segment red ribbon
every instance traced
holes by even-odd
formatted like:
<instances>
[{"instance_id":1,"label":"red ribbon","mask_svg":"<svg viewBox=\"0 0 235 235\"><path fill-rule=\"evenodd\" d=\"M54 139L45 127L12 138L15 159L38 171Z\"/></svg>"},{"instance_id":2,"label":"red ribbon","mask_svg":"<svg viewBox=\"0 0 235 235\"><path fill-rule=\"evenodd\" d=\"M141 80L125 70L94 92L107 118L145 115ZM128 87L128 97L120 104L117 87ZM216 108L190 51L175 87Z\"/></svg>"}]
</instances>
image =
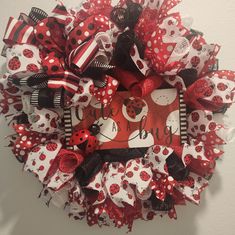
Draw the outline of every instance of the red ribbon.
<instances>
[{"instance_id":1,"label":"red ribbon","mask_svg":"<svg viewBox=\"0 0 235 235\"><path fill-rule=\"evenodd\" d=\"M132 95L132 96L139 97L143 97L149 94L153 91L161 86L164 81L162 77L161 76L153 75L155 76L151 76L147 77L139 82L139 83L133 85L130 90Z\"/></svg>"},{"instance_id":2,"label":"red ribbon","mask_svg":"<svg viewBox=\"0 0 235 235\"><path fill-rule=\"evenodd\" d=\"M68 62L70 66L71 68L71 66L80 73L84 72L85 70L88 66L91 63L92 59L98 51L99 49L97 42L96 43L95 39L91 39L72 51L69 56L68 58Z\"/></svg>"},{"instance_id":3,"label":"red ribbon","mask_svg":"<svg viewBox=\"0 0 235 235\"><path fill-rule=\"evenodd\" d=\"M58 21L59 17L49 17L44 19L34 26L28 25L26 21L11 18L7 27L6 32L3 40L9 45L26 43L38 46L40 44L42 47L41 51L42 53L42 65L47 74L51 76L47 85L51 88L55 88L64 87L67 91L73 95L78 92L76 88L79 84L80 77L71 74L78 73L83 73L98 52L99 48L94 37L98 32L106 32L111 27L107 17L100 15L92 15L87 17L80 22L74 22L74 28L65 39L65 31L64 26L66 25L66 21ZM102 96L98 95L98 91L94 91L99 101L105 105L109 103L111 97L115 94L116 86L114 86L112 91L113 95ZM66 13L66 9L63 9L62 14L65 18L70 14ZM62 8L60 7L55 9L55 11ZM65 65L67 61L68 66ZM110 81L110 77L107 79ZM106 88L102 88L103 91Z\"/></svg>"},{"instance_id":4,"label":"red ribbon","mask_svg":"<svg viewBox=\"0 0 235 235\"><path fill-rule=\"evenodd\" d=\"M10 45L19 44L25 44L23 43L32 44L36 44L34 43L35 39L34 32L33 33L34 28L30 25L27 25L26 21L14 19L13 17L10 17L8 22L6 30L4 36L3 40L6 44Z\"/></svg>"},{"instance_id":5,"label":"red ribbon","mask_svg":"<svg viewBox=\"0 0 235 235\"><path fill-rule=\"evenodd\" d=\"M138 84L140 80L144 78L144 76L142 75L130 72L131 71L124 70L118 67L116 67L114 71L114 77L120 82L122 86L128 90L130 90L134 85Z\"/></svg>"},{"instance_id":6,"label":"red ribbon","mask_svg":"<svg viewBox=\"0 0 235 235\"><path fill-rule=\"evenodd\" d=\"M59 169L61 172L68 173L73 173L76 169L83 161L84 159L82 155L73 151L68 151L70 150L61 149L58 155L59 159Z\"/></svg>"},{"instance_id":7,"label":"red ribbon","mask_svg":"<svg viewBox=\"0 0 235 235\"><path fill-rule=\"evenodd\" d=\"M16 156L21 157L22 157L24 161L26 161L28 156L29 151L34 147L45 142L46 140L51 138L52 137L45 134L36 132L29 130L29 124L14 124L13 127L18 135L14 143L13 152Z\"/></svg>"}]
</instances>

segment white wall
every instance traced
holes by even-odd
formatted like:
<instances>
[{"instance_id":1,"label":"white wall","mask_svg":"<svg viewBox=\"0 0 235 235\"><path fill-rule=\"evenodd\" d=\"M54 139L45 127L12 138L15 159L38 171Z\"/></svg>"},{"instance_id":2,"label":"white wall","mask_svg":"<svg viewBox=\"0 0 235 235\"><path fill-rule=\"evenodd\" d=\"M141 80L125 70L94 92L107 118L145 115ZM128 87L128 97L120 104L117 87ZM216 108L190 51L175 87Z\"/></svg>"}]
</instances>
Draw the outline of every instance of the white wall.
<instances>
[{"instance_id":1,"label":"white wall","mask_svg":"<svg viewBox=\"0 0 235 235\"><path fill-rule=\"evenodd\" d=\"M48 209L37 197L40 190L40 186L36 179L31 175L22 172L21 165L17 163L8 149L4 147L4 136L9 135L9 130L3 122L1 122L0 133L1 138L0 149L0 235L45 235L86 234L104 235L112 233L119 234L124 234L126 230L119 230L111 228L103 228L102 230L96 227L88 228L84 221L78 222L69 220L64 212L52 207ZM218 161L216 173L211 181L210 187L203 193L201 205L199 207L192 205L178 208L178 220L174 221L167 218L159 219L149 222L137 221L133 229L133 234L141 234L145 233L152 234L206 235L210 234L217 235L235 235L235 186L234 182L235 174L234 168L235 164L235 145L231 144L225 147L226 153L222 161ZM217 42L223 46L219 56L221 68L235 69L235 0L185 0L180 8L186 15L190 15L194 17L195 21L194 27L204 32L209 42ZM0 22L1 22L0 35L1 39L9 16L13 16L17 17L19 13L23 11L28 12L31 6L37 6L49 11L54 6L55 2L51 0L0 0ZM235 107L228 112L229 120L235 127ZM79 1L71 0L64 0L64 2L75 3ZM0 64L4 64L4 59L0 58Z\"/></svg>"}]
</instances>

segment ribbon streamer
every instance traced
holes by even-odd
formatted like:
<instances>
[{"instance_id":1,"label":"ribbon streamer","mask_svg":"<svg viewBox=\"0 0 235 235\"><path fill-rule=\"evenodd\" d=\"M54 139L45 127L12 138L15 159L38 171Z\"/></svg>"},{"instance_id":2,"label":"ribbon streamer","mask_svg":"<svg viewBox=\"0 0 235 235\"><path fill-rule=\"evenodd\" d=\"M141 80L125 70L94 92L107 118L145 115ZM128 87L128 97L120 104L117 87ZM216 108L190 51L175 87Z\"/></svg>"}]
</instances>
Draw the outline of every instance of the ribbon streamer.
<instances>
[{"instance_id":1,"label":"ribbon streamer","mask_svg":"<svg viewBox=\"0 0 235 235\"><path fill-rule=\"evenodd\" d=\"M153 91L158 88L162 85L164 81L162 77L158 76L150 76L131 86L130 93L131 91L132 96L137 97L143 97L149 94Z\"/></svg>"}]
</instances>

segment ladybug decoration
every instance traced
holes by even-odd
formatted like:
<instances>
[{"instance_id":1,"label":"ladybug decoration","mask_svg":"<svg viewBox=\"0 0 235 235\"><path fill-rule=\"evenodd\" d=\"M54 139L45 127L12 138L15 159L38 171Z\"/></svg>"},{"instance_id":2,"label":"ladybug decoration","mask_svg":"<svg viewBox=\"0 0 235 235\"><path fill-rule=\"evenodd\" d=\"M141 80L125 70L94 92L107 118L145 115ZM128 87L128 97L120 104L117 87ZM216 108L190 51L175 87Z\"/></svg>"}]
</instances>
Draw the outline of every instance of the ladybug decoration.
<instances>
[{"instance_id":1,"label":"ladybug decoration","mask_svg":"<svg viewBox=\"0 0 235 235\"><path fill-rule=\"evenodd\" d=\"M17 70L21 67L21 63L19 59L20 58L16 56L11 59L10 60L8 63L8 66L10 70Z\"/></svg>"},{"instance_id":2,"label":"ladybug decoration","mask_svg":"<svg viewBox=\"0 0 235 235\"><path fill-rule=\"evenodd\" d=\"M131 118L135 119L137 115L141 113L144 106L145 108L146 104L143 101L143 100L139 98L135 98L133 99L126 99L124 100L124 104L126 107L127 113Z\"/></svg>"},{"instance_id":3,"label":"ladybug decoration","mask_svg":"<svg viewBox=\"0 0 235 235\"><path fill-rule=\"evenodd\" d=\"M87 155L88 155L94 152L97 147L98 143L96 136L100 131L100 126L96 124L92 124L88 129L80 129L80 130L76 127L75 126L75 130L70 140L69 144L73 146L76 145L80 149Z\"/></svg>"}]
</instances>

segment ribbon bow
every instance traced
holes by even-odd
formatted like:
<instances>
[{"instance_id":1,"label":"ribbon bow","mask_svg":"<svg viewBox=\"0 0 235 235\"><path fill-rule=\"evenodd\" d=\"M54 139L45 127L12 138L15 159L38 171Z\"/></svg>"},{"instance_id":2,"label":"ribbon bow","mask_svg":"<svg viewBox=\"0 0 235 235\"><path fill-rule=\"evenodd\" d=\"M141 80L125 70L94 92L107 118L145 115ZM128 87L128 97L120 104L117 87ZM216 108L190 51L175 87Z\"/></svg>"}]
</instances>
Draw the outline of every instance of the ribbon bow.
<instances>
[{"instance_id":1,"label":"ribbon bow","mask_svg":"<svg viewBox=\"0 0 235 235\"><path fill-rule=\"evenodd\" d=\"M103 66L107 69L112 55L113 47L113 43L116 37L117 29L113 23L104 15L98 14L93 15L80 19L78 14L77 19L78 21L67 35L64 29L68 23L67 21L59 20L60 16L67 18L70 12L65 10L61 11L61 15L58 14L58 7L54 10L57 14L55 17L40 16L40 21L29 24L27 18L17 20L11 17L8 24L4 38L4 41L11 46L18 44L15 49L7 49L10 59L9 60L11 76L19 78L23 78L28 74L32 75L43 70L48 74L48 88L54 88L63 87L66 92L67 100L76 95L82 93L79 84L83 73L90 66L96 66L101 67L101 64L105 62ZM106 105L111 101L109 97L114 95L118 84L114 78L108 77L109 84L104 76L103 81L106 86L116 83L113 87L111 85L112 95L108 95L100 97L100 93L91 87L89 96L95 95L100 102ZM11 57L12 53L16 52L16 49L20 50L23 57L19 58L16 56ZM40 47L40 59L38 55L39 52L38 47ZM104 91L104 86L101 91Z\"/></svg>"},{"instance_id":2,"label":"ribbon bow","mask_svg":"<svg viewBox=\"0 0 235 235\"><path fill-rule=\"evenodd\" d=\"M207 74L198 80L188 87L184 95L185 101L191 107L196 109L216 111L220 111L224 108L226 108L233 103L235 86L234 84L235 78L235 73L231 71L218 71Z\"/></svg>"},{"instance_id":3,"label":"ribbon bow","mask_svg":"<svg viewBox=\"0 0 235 235\"><path fill-rule=\"evenodd\" d=\"M48 142L45 144L40 144L32 149L28 156L27 160L24 167L24 170L29 171L35 173L38 177L38 179L48 187L56 191L60 189L74 177L75 171L82 162L83 162L84 158L80 153L63 149L61 143L57 141L52 142Z\"/></svg>"}]
</instances>

